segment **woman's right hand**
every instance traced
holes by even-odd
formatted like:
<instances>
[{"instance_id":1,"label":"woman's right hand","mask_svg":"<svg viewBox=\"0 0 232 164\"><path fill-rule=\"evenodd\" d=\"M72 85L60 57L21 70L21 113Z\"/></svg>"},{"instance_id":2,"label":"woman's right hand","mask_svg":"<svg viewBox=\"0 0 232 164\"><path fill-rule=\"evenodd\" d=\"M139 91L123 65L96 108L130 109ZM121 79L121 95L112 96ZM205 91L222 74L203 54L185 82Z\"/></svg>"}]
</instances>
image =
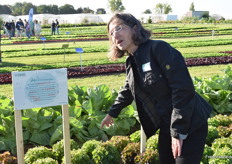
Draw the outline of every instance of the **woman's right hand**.
<instances>
[{"instance_id":1,"label":"woman's right hand","mask_svg":"<svg viewBox=\"0 0 232 164\"><path fill-rule=\"evenodd\" d=\"M104 124L105 125L108 127L112 125L113 125L113 118L108 114L107 114L104 119L103 119L101 124L101 128L103 128Z\"/></svg>"}]
</instances>

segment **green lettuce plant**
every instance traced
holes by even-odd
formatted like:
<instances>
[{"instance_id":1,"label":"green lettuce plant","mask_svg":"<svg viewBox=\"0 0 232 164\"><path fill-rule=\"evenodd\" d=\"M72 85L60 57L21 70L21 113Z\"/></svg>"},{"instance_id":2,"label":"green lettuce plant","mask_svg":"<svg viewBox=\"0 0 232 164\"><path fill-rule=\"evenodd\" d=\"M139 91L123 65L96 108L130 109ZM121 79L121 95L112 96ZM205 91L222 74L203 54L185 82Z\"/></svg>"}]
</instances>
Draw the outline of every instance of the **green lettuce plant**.
<instances>
[{"instance_id":1,"label":"green lettuce plant","mask_svg":"<svg viewBox=\"0 0 232 164\"><path fill-rule=\"evenodd\" d=\"M86 152L81 149L77 149L79 150L72 150L71 153L71 163L76 164L83 164L81 163L86 164L94 164L92 160L90 158L86 153ZM64 162L64 157L63 159L63 164Z\"/></svg>"},{"instance_id":2,"label":"green lettuce plant","mask_svg":"<svg viewBox=\"0 0 232 164\"><path fill-rule=\"evenodd\" d=\"M157 150L158 148L158 136L159 138L158 134L156 134L152 136L147 140L146 147L147 150Z\"/></svg>"},{"instance_id":3,"label":"green lettuce plant","mask_svg":"<svg viewBox=\"0 0 232 164\"><path fill-rule=\"evenodd\" d=\"M138 143L128 143L126 147L125 147L121 153L122 162L125 163L129 163L131 164L135 162L134 160L135 156L137 156L140 152L140 144Z\"/></svg>"},{"instance_id":4,"label":"green lettuce plant","mask_svg":"<svg viewBox=\"0 0 232 164\"><path fill-rule=\"evenodd\" d=\"M64 141L63 139L53 145L52 148L52 150L56 160L59 160L57 161L61 162L64 155ZM72 139L70 139L70 150L75 150L76 148L76 151L79 147L79 146L76 141L75 141Z\"/></svg>"},{"instance_id":5,"label":"green lettuce plant","mask_svg":"<svg viewBox=\"0 0 232 164\"><path fill-rule=\"evenodd\" d=\"M157 150L153 150L149 149L147 150L143 153L139 154L136 156L135 155L134 162L137 164L158 164L160 163L159 158L158 152Z\"/></svg>"},{"instance_id":6,"label":"green lettuce plant","mask_svg":"<svg viewBox=\"0 0 232 164\"><path fill-rule=\"evenodd\" d=\"M92 160L92 155L93 157L92 153L97 147L97 145L98 147L100 143L101 145L101 141L93 140L88 140L90 141L86 141L82 146L81 148Z\"/></svg>"},{"instance_id":7,"label":"green lettuce plant","mask_svg":"<svg viewBox=\"0 0 232 164\"><path fill-rule=\"evenodd\" d=\"M24 158L25 163L30 164L31 164L39 159L43 159L48 157L53 158L54 158L54 155L52 149L50 149L46 147L42 146L37 146L39 147L35 147L28 150L25 155Z\"/></svg>"},{"instance_id":8,"label":"green lettuce plant","mask_svg":"<svg viewBox=\"0 0 232 164\"><path fill-rule=\"evenodd\" d=\"M208 128L208 134L206 140L206 144L211 146L214 140L220 137L218 133L218 131L216 127L209 125Z\"/></svg>"},{"instance_id":9,"label":"green lettuce plant","mask_svg":"<svg viewBox=\"0 0 232 164\"><path fill-rule=\"evenodd\" d=\"M215 150L213 155L211 156L209 156L209 163L212 164L210 163L215 164L213 163L218 164L228 164L232 163L232 157L231 159L232 153L231 148L227 147L222 147L222 148Z\"/></svg>"},{"instance_id":10,"label":"green lettuce plant","mask_svg":"<svg viewBox=\"0 0 232 164\"><path fill-rule=\"evenodd\" d=\"M203 155L201 162L204 164L208 164L209 162L209 157L213 155L214 152L213 151L210 146L209 147L206 143L205 145Z\"/></svg>"},{"instance_id":11,"label":"green lettuce plant","mask_svg":"<svg viewBox=\"0 0 232 164\"><path fill-rule=\"evenodd\" d=\"M124 146L125 148L127 144L131 142L128 136L113 136L108 142L112 144L114 146L115 146L119 153L121 153L121 152L124 148Z\"/></svg>"},{"instance_id":12,"label":"green lettuce plant","mask_svg":"<svg viewBox=\"0 0 232 164\"><path fill-rule=\"evenodd\" d=\"M137 131L133 133L129 136L131 141L136 143L140 142L140 137L141 137L140 133L141 135L141 130L137 130Z\"/></svg>"},{"instance_id":13,"label":"green lettuce plant","mask_svg":"<svg viewBox=\"0 0 232 164\"><path fill-rule=\"evenodd\" d=\"M106 143L102 143L92 152L93 156L93 159L96 164L119 164L120 160L120 155L116 148L117 147L114 147L111 143L105 142Z\"/></svg>"},{"instance_id":14,"label":"green lettuce plant","mask_svg":"<svg viewBox=\"0 0 232 164\"><path fill-rule=\"evenodd\" d=\"M32 163L35 164L59 164L58 161L55 160L49 157L47 158L39 159Z\"/></svg>"}]
</instances>

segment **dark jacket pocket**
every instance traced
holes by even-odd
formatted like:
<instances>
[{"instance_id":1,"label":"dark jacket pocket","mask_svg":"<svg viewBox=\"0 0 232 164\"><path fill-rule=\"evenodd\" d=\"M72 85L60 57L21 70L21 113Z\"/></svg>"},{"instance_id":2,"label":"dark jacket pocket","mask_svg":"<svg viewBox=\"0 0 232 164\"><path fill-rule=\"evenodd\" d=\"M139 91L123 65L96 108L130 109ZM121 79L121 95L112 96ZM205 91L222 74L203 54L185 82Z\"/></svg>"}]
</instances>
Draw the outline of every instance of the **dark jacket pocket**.
<instances>
[{"instance_id":1,"label":"dark jacket pocket","mask_svg":"<svg viewBox=\"0 0 232 164\"><path fill-rule=\"evenodd\" d=\"M164 96L168 94L170 94L171 91L169 85L168 87L168 82L166 78L161 74L155 74L151 71L149 71L144 73L144 79L143 77L144 83L144 90L156 98L159 98Z\"/></svg>"}]
</instances>

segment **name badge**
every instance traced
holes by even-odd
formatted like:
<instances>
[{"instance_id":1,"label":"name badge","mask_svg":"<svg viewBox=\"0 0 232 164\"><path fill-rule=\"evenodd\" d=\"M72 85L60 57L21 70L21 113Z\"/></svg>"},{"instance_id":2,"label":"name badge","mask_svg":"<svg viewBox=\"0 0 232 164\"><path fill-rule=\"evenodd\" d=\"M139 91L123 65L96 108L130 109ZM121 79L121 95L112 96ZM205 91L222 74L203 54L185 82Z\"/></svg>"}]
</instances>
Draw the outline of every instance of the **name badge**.
<instances>
[{"instance_id":1,"label":"name badge","mask_svg":"<svg viewBox=\"0 0 232 164\"><path fill-rule=\"evenodd\" d=\"M150 62L143 64L142 67L143 72L146 72L151 70Z\"/></svg>"}]
</instances>

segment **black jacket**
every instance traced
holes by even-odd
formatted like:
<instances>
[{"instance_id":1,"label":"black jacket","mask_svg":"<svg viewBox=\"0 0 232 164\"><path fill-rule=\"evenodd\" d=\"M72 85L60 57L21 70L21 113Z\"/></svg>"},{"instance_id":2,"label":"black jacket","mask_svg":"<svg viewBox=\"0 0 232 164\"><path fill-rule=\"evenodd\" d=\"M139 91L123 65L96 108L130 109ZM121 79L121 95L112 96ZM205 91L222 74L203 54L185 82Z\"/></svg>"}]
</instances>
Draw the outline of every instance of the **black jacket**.
<instances>
[{"instance_id":1,"label":"black jacket","mask_svg":"<svg viewBox=\"0 0 232 164\"><path fill-rule=\"evenodd\" d=\"M23 30L24 28L24 23L21 21L17 21L16 24L16 29L19 30Z\"/></svg>"},{"instance_id":2,"label":"black jacket","mask_svg":"<svg viewBox=\"0 0 232 164\"><path fill-rule=\"evenodd\" d=\"M148 40L146 43L141 44L133 55L128 57L126 63L127 80L124 89L120 91L118 96L115 102L110 109L109 115L113 117L117 117L122 109L123 108L130 104L135 100L140 120L147 137L152 136L161 125L168 125L172 137L180 138L180 134L189 135L199 128L202 124L206 123L212 109L210 105L201 97L195 92L194 86L183 57L182 57L181 53L172 47L167 43L163 41ZM134 58L136 64L136 68L133 67L132 58ZM139 77L135 78L136 70ZM142 79L140 81L134 79Z\"/></svg>"},{"instance_id":3,"label":"black jacket","mask_svg":"<svg viewBox=\"0 0 232 164\"><path fill-rule=\"evenodd\" d=\"M6 23L5 26L7 30L11 30L12 28L12 27L10 23Z\"/></svg>"}]
</instances>

